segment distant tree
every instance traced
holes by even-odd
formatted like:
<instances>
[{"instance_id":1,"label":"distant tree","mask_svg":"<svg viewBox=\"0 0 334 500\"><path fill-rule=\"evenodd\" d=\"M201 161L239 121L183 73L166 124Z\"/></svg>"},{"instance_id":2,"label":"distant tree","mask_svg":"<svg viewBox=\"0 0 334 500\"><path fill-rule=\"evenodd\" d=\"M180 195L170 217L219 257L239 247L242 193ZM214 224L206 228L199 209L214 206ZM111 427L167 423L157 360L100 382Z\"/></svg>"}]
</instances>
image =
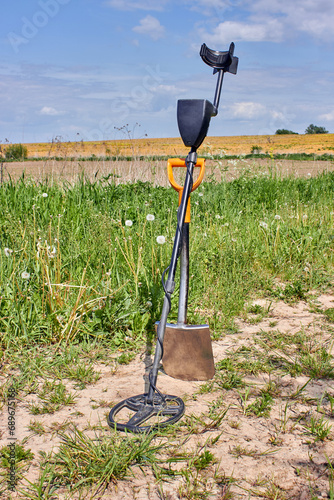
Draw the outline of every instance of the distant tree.
<instances>
[{"instance_id":1,"label":"distant tree","mask_svg":"<svg viewBox=\"0 0 334 500\"><path fill-rule=\"evenodd\" d=\"M321 126L317 126L313 124L311 124L306 128L305 133L306 134L325 134L329 132L325 129L325 128Z\"/></svg>"},{"instance_id":2,"label":"distant tree","mask_svg":"<svg viewBox=\"0 0 334 500\"><path fill-rule=\"evenodd\" d=\"M22 145L23 144L11 144L6 147L5 152L5 158L8 160L23 160L27 158L28 156L28 152L27 147Z\"/></svg>"},{"instance_id":3,"label":"distant tree","mask_svg":"<svg viewBox=\"0 0 334 500\"><path fill-rule=\"evenodd\" d=\"M298 135L298 133L287 129L279 129L277 130L276 130L275 134L280 135L290 134L294 134Z\"/></svg>"}]
</instances>

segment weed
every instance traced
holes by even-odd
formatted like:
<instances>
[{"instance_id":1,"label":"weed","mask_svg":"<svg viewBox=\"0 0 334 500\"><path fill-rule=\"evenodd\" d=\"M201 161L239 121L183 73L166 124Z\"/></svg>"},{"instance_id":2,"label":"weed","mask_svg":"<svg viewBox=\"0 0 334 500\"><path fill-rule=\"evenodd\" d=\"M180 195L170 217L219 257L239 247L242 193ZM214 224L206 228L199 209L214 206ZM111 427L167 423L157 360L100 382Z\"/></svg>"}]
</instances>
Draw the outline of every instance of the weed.
<instances>
[{"instance_id":1,"label":"weed","mask_svg":"<svg viewBox=\"0 0 334 500\"><path fill-rule=\"evenodd\" d=\"M15 476L13 479L16 484L21 480L25 471L29 468L30 464L34 457L34 455L30 449L25 449L23 445L16 442L8 446L3 446L0 450L0 478L6 485L5 489L7 489L7 482L9 481L9 477L11 477L11 484L12 482L12 475L10 475L11 471L12 471L13 453L15 457ZM2 492L0 486L0 493L4 493Z\"/></svg>"},{"instance_id":2,"label":"weed","mask_svg":"<svg viewBox=\"0 0 334 500\"><path fill-rule=\"evenodd\" d=\"M42 435L46 433L46 430L42 423L35 420L31 420L28 426L28 430L30 430L33 434Z\"/></svg>"},{"instance_id":3,"label":"weed","mask_svg":"<svg viewBox=\"0 0 334 500\"><path fill-rule=\"evenodd\" d=\"M305 425L305 428L306 432L307 432L315 437L315 441L324 441L329 435L332 427L329 423L329 421L324 419L324 416L320 417L319 417L312 415L310 419L309 425Z\"/></svg>"},{"instance_id":4,"label":"weed","mask_svg":"<svg viewBox=\"0 0 334 500\"><path fill-rule=\"evenodd\" d=\"M328 400L330 404L330 413L332 417L334 410L334 396L327 392L326 393L325 395Z\"/></svg>"},{"instance_id":5,"label":"weed","mask_svg":"<svg viewBox=\"0 0 334 500\"><path fill-rule=\"evenodd\" d=\"M324 315L325 315L328 321L333 322L334 322L334 308L329 308L324 311Z\"/></svg>"},{"instance_id":6,"label":"weed","mask_svg":"<svg viewBox=\"0 0 334 500\"><path fill-rule=\"evenodd\" d=\"M46 467L41 470L40 475L37 481L33 483L26 478L24 478L24 482L28 484L26 488L22 487L18 489L19 493L26 499L35 500L55 500L57 497L57 486L53 484L53 477L52 472L50 475L50 468Z\"/></svg>"},{"instance_id":7,"label":"weed","mask_svg":"<svg viewBox=\"0 0 334 500\"><path fill-rule=\"evenodd\" d=\"M27 147L21 144L10 144L6 146L5 151L5 158L7 161L9 160L16 161L14 160L22 161L28 158L28 151Z\"/></svg>"},{"instance_id":8,"label":"weed","mask_svg":"<svg viewBox=\"0 0 334 500\"><path fill-rule=\"evenodd\" d=\"M193 464L196 470L199 471L204 469L216 462L216 458L214 456L210 451L206 450L201 453L194 459Z\"/></svg>"},{"instance_id":9,"label":"weed","mask_svg":"<svg viewBox=\"0 0 334 500\"><path fill-rule=\"evenodd\" d=\"M62 440L58 452L46 458L44 466L48 471L44 478L45 483L49 484L52 480L53 485L58 487L62 485L67 486L72 490L77 490L83 487L91 486L96 493L111 483L116 483L118 479L124 478L129 472L131 466L138 464L142 466L154 462L161 446L152 444L155 435L141 436L121 435L115 431L108 435L96 435L92 438L74 427L70 433L60 433Z\"/></svg>"},{"instance_id":10,"label":"weed","mask_svg":"<svg viewBox=\"0 0 334 500\"><path fill-rule=\"evenodd\" d=\"M81 384L79 388L84 388L88 384L92 384L96 382L100 377L100 375L94 371L93 365L89 364L80 363L75 365L66 366L63 372L63 376L67 378L75 380Z\"/></svg>"},{"instance_id":11,"label":"weed","mask_svg":"<svg viewBox=\"0 0 334 500\"><path fill-rule=\"evenodd\" d=\"M124 352L117 358L117 362L120 364L128 364L134 359L135 355L135 353L131 352Z\"/></svg>"},{"instance_id":12,"label":"weed","mask_svg":"<svg viewBox=\"0 0 334 500\"><path fill-rule=\"evenodd\" d=\"M258 398L252 403L246 407L245 414L248 415L254 415L258 417L262 416L267 417L269 417L273 400L272 396L267 392L263 392L259 398Z\"/></svg>"},{"instance_id":13,"label":"weed","mask_svg":"<svg viewBox=\"0 0 334 500\"><path fill-rule=\"evenodd\" d=\"M35 415L47 413L53 413L58 410L62 407L68 405L73 405L75 401L75 397L70 393L67 390L65 386L62 382L50 381L46 381L43 385L41 389L38 393L38 396L42 403L42 405L35 403L30 403L30 409L31 413Z\"/></svg>"},{"instance_id":14,"label":"weed","mask_svg":"<svg viewBox=\"0 0 334 500\"><path fill-rule=\"evenodd\" d=\"M254 457L257 456L258 452L257 450L248 448L241 445L235 445L231 450L230 448L229 453L233 456L237 458L244 456Z\"/></svg>"}]
</instances>

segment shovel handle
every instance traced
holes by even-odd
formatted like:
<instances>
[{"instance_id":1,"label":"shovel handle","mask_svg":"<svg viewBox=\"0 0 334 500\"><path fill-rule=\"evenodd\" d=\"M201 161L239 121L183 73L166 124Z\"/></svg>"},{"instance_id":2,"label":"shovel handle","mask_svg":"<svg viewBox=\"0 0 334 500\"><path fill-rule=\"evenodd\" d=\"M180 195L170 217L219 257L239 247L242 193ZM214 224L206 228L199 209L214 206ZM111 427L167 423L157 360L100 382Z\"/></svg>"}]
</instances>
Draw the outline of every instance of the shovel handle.
<instances>
[{"instance_id":1,"label":"shovel handle","mask_svg":"<svg viewBox=\"0 0 334 500\"><path fill-rule=\"evenodd\" d=\"M173 171L173 167L182 167L186 168L186 164L185 160L182 160L177 158L168 159L167 165L168 179L171 185L179 194L179 205L180 205L182 197L183 190L183 186L181 186L175 181ZM205 159L201 158L198 158L195 167L199 167L200 171L197 180L193 184L192 191L196 190L199 186L204 178L205 170ZM189 197L187 208L185 220L186 224L190 222L190 199Z\"/></svg>"}]
</instances>

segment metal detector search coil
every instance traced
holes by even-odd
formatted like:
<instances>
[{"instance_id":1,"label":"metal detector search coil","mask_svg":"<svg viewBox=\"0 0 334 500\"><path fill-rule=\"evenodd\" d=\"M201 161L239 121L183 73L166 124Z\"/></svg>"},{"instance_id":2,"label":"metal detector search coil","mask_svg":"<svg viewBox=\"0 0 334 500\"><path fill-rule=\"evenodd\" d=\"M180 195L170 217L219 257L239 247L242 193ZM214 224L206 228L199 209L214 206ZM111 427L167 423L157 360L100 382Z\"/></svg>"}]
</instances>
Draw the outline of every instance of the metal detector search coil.
<instances>
[{"instance_id":1,"label":"metal detector search coil","mask_svg":"<svg viewBox=\"0 0 334 500\"><path fill-rule=\"evenodd\" d=\"M186 170L186 175L177 214L177 224L170 263L162 275L162 285L165 293L160 322L157 326L157 340L153 364L149 376L149 389L147 393L137 396L130 397L118 403L110 412L107 424L119 431L148 432L177 422L182 416L184 412L184 403L180 397L162 394L157 387L157 379L161 361L164 353L164 338L167 326L167 320L171 307L171 297L175 287L175 279L177 263L181 255L181 280L180 284L184 291L180 293L178 324L185 326L187 303L187 244L189 236L189 224L186 220L189 200L190 194L194 187L193 178L193 171L198 162L197 151L207 134L211 118L217 115L224 73L228 72L233 74L237 73L238 59L234 55L234 43L231 43L228 51L222 52L209 49L204 43L201 47L200 55L205 63L212 67L218 75L213 105L210 101L203 99L195 99L179 100L177 108L177 120L180 134L184 143L190 150L184 163ZM134 412L132 416L125 422L120 421L117 416L123 409ZM187 336L187 341L192 342L191 337ZM168 273L167 280L164 276ZM213 358L211 353L208 358Z\"/></svg>"}]
</instances>

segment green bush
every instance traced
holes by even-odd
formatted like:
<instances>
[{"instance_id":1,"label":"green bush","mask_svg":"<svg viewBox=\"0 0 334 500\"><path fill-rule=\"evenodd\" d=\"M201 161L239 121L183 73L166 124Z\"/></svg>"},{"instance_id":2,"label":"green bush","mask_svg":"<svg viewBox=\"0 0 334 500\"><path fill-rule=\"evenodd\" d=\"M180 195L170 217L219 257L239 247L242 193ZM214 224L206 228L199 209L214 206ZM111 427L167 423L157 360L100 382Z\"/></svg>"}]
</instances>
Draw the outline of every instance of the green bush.
<instances>
[{"instance_id":1,"label":"green bush","mask_svg":"<svg viewBox=\"0 0 334 500\"><path fill-rule=\"evenodd\" d=\"M12 144L8 146L7 147L5 151L5 158L8 160L23 160L27 158L28 156L28 152L27 147L22 145L23 144Z\"/></svg>"},{"instance_id":2,"label":"green bush","mask_svg":"<svg viewBox=\"0 0 334 500\"><path fill-rule=\"evenodd\" d=\"M279 129L277 130L276 130L275 134L278 135L284 135L293 134L298 135L298 133L287 129Z\"/></svg>"},{"instance_id":3,"label":"green bush","mask_svg":"<svg viewBox=\"0 0 334 500\"><path fill-rule=\"evenodd\" d=\"M329 132L325 129L325 128L321 126L317 126L313 124L311 124L306 128L305 133L306 134L325 134Z\"/></svg>"}]
</instances>

